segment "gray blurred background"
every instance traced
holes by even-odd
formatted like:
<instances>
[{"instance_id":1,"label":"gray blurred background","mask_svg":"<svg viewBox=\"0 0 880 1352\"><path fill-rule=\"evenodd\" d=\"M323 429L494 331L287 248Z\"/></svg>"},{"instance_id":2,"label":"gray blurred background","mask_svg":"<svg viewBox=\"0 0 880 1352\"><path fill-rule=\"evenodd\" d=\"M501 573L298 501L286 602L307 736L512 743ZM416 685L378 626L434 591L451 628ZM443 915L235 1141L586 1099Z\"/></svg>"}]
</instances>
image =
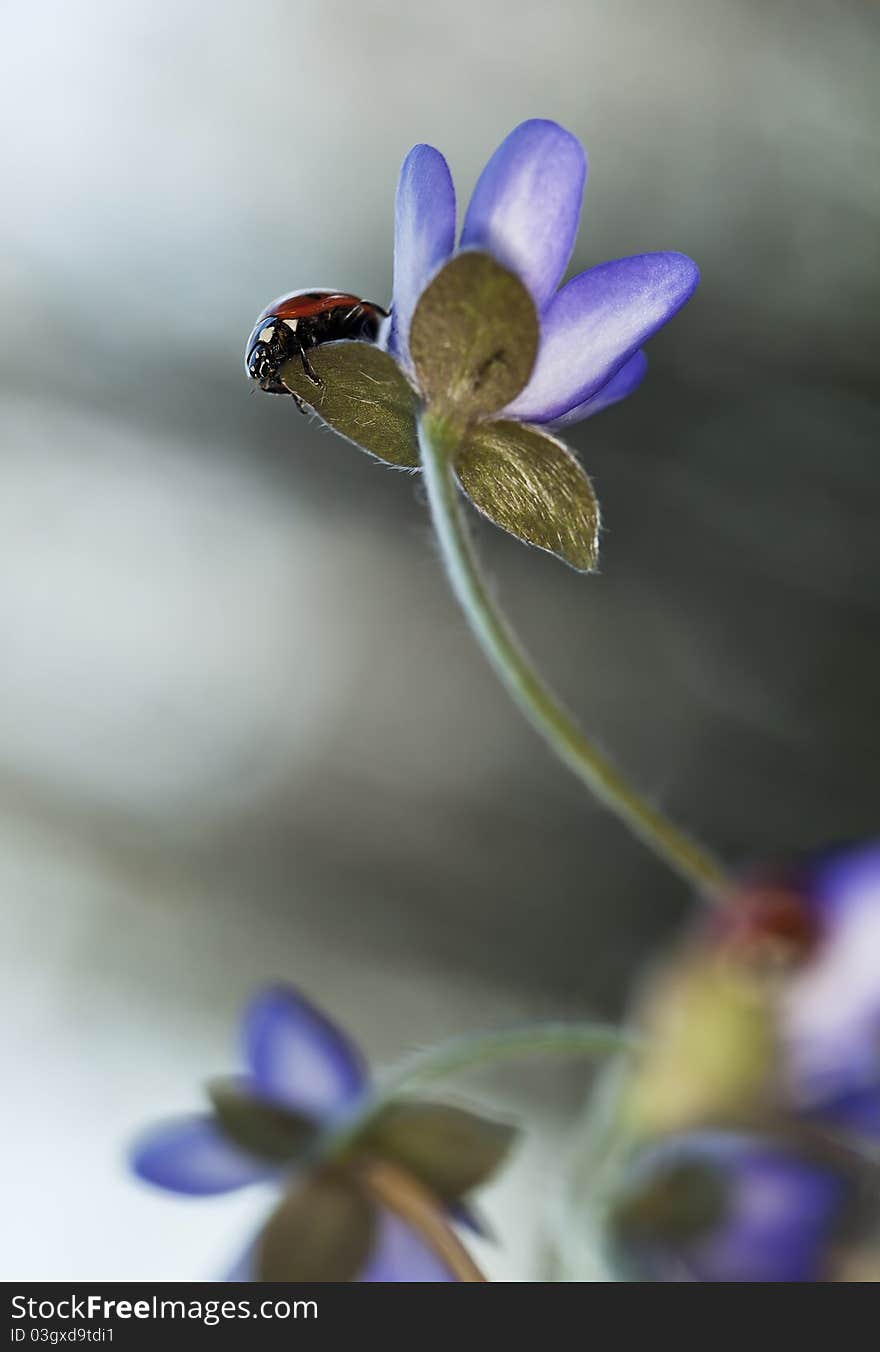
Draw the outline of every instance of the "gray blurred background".
<instances>
[{"instance_id":1,"label":"gray blurred background","mask_svg":"<svg viewBox=\"0 0 880 1352\"><path fill-rule=\"evenodd\" d=\"M297 981L355 1031L378 1062L462 1029L532 1017L619 1013L638 964L670 937L691 905L686 889L593 805L518 720L467 636L439 572L416 479L387 471L299 417L290 401L250 395L241 352L256 311L281 290L329 284L388 301L396 171L415 140L434 142L450 157L463 203L492 148L523 117L556 117L585 140L592 167L574 269L638 250L682 249L704 268L698 297L650 347L651 376L637 397L571 434L601 495L607 525L601 576L587 580L481 526L480 546L513 616L570 704L649 793L733 861L877 829L878 470L872 402L877 312L876 6L851 0L573 0L531 5L445 0L435 5L288 0L118 4L110 0L44 0L0 9L3 213L0 228L0 868L4 1086L4 1278L193 1279L222 1270L266 1200L168 1201L125 1177L123 1146L145 1120L195 1105L200 1080L232 1064L235 1014L249 991L270 977ZM504 1242L488 1263L498 1278L527 1277L540 1199L554 1173L557 1137L587 1082L584 1067L559 1065L481 1080L479 1087L538 1127L516 1168L487 1200Z\"/></svg>"}]
</instances>

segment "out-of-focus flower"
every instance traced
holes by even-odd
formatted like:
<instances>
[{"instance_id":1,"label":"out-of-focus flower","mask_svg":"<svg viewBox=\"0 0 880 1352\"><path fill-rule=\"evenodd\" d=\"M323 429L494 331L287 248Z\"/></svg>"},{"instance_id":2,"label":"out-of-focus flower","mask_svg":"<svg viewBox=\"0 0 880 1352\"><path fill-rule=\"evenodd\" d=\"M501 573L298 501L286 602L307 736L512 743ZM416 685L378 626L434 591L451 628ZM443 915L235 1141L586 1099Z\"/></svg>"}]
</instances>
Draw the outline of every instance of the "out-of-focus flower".
<instances>
[{"instance_id":1,"label":"out-of-focus flower","mask_svg":"<svg viewBox=\"0 0 880 1352\"><path fill-rule=\"evenodd\" d=\"M347 1281L387 1282L481 1280L447 1221L450 1215L468 1218L465 1197L497 1168L513 1142L512 1128L449 1105L401 1097L369 1111L371 1092L364 1060L355 1045L325 1016L293 989L275 986L258 995L245 1011L242 1028L247 1074L210 1086L214 1112L163 1123L148 1132L133 1150L132 1167L142 1179L173 1192L199 1197L223 1193L257 1182L273 1181L285 1189L282 1201L228 1280Z\"/></svg>"},{"instance_id":2,"label":"out-of-focus flower","mask_svg":"<svg viewBox=\"0 0 880 1352\"><path fill-rule=\"evenodd\" d=\"M643 998L641 1014L648 1035L632 1098L638 1110L639 1130L671 1130L734 1114L792 1114L807 1117L816 1129L841 1129L876 1141L880 1129L880 843L829 850L783 866L758 870L734 888L676 961L668 963Z\"/></svg>"},{"instance_id":3,"label":"out-of-focus flower","mask_svg":"<svg viewBox=\"0 0 880 1352\"><path fill-rule=\"evenodd\" d=\"M652 1280L765 1281L876 1281L880 1279L880 953L880 845L872 843L827 851L782 866L760 869L737 885L647 989L639 1008L646 1037L633 1074L620 1096L620 1124L627 1140L618 1161L610 1225L626 1275Z\"/></svg>"},{"instance_id":4,"label":"out-of-focus flower","mask_svg":"<svg viewBox=\"0 0 880 1352\"><path fill-rule=\"evenodd\" d=\"M782 968L778 989L782 1082L792 1109L871 1138L880 1138L880 842L825 851L751 882L735 894L720 921L727 948L755 967L768 958Z\"/></svg>"},{"instance_id":5,"label":"out-of-focus flower","mask_svg":"<svg viewBox=\"0 0 880 1352\"><path fill-rule=\"evenodd\" d=\"M380 339L387 351L363 342L328 342L309 350L310 375L299 358L280 365L277 381L339 433L388 463L415 470L422 466L417 422L452 464L460 487L483 515L522 540L557 555L578 570L589 571L597 561L599 510L589 479L567 448L544 429L581 420L630 395L644 377L647 363L641 346L687 302L700 278L695 262L679 252L646 253L601 264L560 285L574 246L587 170L585 153L576 137L554 122L536 119L517 126L493 155L475 187L456 250L456 200L450 171L441 153L429 145L416 145L404 162L397 191L392 309Z\"/></svg>"},{"instance_id":6,"label":"out-of-focus flower","mask_svg":"<svg viewBox=\"0 0 880 1352\"><path fill-rule=\"evenodd\" d=\"M712 1130L672 1137L641 1150L631 1162L626 1181L617 1195L609 1223L613 1255L625 1275L633 1280L727 1282L809 1282L834 1280L841 1253L839 1246L857 1190L844 1173L771 1139L729 1131Z\"/></svg>"},{"instance_id":7,"label":"out-of-focus flower","mask_svg":"<svg viewBox=\"0 0 880 1352\"><path fill-rule=\"evenodd\" d=\"M499 414L526 423L566 424L581 420L628 396L643 379L647 365L641 346L687 302L700 278L695 262L678 252L646 253L605 263L580 274L558 290L576 241L587 171L586 154L576 137L553 121L534 119L520 124L500 145L481 174L464 218L459 249L485 251L524 282L540 317L540 342L535 366L524 388ZM410 329L420 299L434 276L455 253L456 199L451 173L443 155L431 145L414 146L402 166L396 201L393 301L388 346L413 379L417 374L410 347Z\"/></svg>"}]
</instances>

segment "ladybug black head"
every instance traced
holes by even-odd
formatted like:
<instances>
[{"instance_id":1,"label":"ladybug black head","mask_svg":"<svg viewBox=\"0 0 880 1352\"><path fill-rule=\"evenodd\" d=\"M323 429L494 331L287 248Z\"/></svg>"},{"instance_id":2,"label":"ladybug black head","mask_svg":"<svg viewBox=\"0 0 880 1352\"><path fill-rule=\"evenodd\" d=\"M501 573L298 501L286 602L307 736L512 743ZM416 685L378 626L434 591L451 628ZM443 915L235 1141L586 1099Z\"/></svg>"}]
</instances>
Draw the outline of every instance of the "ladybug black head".
<instances>
[{"instance_id":1,"label":"ladybug black head","mask_svg":"<svg viewBox=\"0 0 880 1352\"><path fill-rule=\"evenodd\" d=\"M284 394L291 393L279 380L279 372L282 366L301 350L296 335L296 323L273 316L259 320L251 335L246 350L245 363L249 376L258 383L265 392Z\"/></svg>"}]
</instances>

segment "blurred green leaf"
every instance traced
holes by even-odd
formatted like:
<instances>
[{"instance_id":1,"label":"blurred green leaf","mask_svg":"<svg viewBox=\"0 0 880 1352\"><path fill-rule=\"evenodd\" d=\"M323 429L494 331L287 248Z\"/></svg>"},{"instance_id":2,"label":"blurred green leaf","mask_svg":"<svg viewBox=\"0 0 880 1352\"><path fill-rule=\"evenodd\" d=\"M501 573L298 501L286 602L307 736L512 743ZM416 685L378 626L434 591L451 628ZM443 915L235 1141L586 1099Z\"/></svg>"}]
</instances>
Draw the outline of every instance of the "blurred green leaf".
<instances>
[{"instance_id":1,"label":"blurred green leaf","mask_svg":"<svg viewBox=\"0 0 880 1352\"><path fill-rule=\"evenodd\" d=\"M309 1120L265 1101L248 1092L239 1082L232 1080L217 1080L207 1087L221 1129L228 1138L249 1153L267 1161L282 1163L293 1161L300 1156L316 1134L316 1128Z\"/></svg>"},{"instance_id":2,"label":"blurred green leaf","mask_svg":"<svg viewBox=\"0 0 880 1352\"><path fill-rule=\"evenodd\" d=\"M461 486L481 512L497 525L526 542L552 553L579 571L594 570L598 560L599 506L590 480L574 456L560 441L533 427L507 420L476 425L468 433L454 464Z\"/></svg>"},{"instance_id":3,"label":"blurred green leaf","mask_svg":"<svg viewBox=\"0 0 880 1352\"><path fill-rule=\"evenodd\" d=\"M496 413L517 396L529 380L537 353L540 326L533 300L523 283L488 254L466 251L452 259L430 283L418 303L410 330L410 349L421 389L427 403L442 413L451 413L465 419Z\"/></svg>"},{"instance_id":4,"label":"blurred green leaf","mask_svg":"<svg viewBox=\"0 0 880 1352\"><path fill-rule=\"evenodd\" d=\"M316 386L306 373L299 358L286 363L279 374L282 382L335 431L378 458L396 466L414 468L420 464L416 428L418 397L393 359L380 348L365 342L344 341L319 346L308 351L308 360L322 383Z\"/></svg>"},{"instance_id":5,"label":"blurred green leaf","mask_svg":"<svg viewBox=\"0 0 880 1352\"><path fill-rule=\"evenodd\" d=\"M366 1129L359 1144L383 1159L393 1162L412 1174L442 1201L456 1200L486 1181L502 1163L517 1135L516 1128L450 1105L414 1100L400 1100L386 1106Z\"/></svg>"},{"instance_id":6,"label":"blurred green leaf","mask_svg":"<svg viewBox=\"0 0 880 1352\"><path fill-rule=\"evenodd\" d=\"M352 1179L342 1174L328 1172L306 1180L286 1197L270 1218L258 1240L256 1258L256 1280L270 1282L349 1282L356 1278L368 1259L375 1232L375 1213L372 1204Z\"/></svg>"}]
</instances>

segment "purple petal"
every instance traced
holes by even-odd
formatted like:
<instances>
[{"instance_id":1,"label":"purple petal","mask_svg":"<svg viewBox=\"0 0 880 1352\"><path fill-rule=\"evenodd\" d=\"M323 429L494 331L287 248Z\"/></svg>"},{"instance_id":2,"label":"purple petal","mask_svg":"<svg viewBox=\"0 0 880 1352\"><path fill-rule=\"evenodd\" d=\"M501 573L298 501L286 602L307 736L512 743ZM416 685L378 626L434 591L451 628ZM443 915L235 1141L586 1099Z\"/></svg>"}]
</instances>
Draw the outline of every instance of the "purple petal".
<instances>
[{"instance_id":1,"label":"purple petal","mask_svg":"<svg viewBox=\"0 0 880 1352\"><path fill-rule=\"evenodd\" d=\"M636 1162L629 1186L637 1206L618 1233L622 1251L641 1280L721 1282L812 1282L822 1280L832 1256L837 1220L846 1199L847 1183L828 1168L790 1153L783 1145L731 1132L705 1131L670 1139L644 1152ZM682 1223L689 1214L692 1218L690 1234ZM715 1205L705 1205L715 1193Z\"/></svg>"},{"instance_id":2,"label":"purple petal","mask_svg":"<svg viewBox=\"0 0 880 1352\"><path fill-rule=\"evenodd\" d=\"M378 1229L373 1251L366 1266L357 1280L362 1283L439 1282L453 1282L458 1279L435 1252L417 1232L392 1211L382 1208L378 1215Z\"/></svg>"},{"instance_id":3,"label":"purple petal","mask_svg":"<svg viewBox=\"0 0 880 1352\"><path fill-rule=\"evenodd\" d=\"M843 1200L844 1184L828 1170L787 1155L771 1146L750 1150L743 1148L739 1156L730 1160L732 1194L730 1220L694 1252L695 1276L704 1281L783 1282L809 1282L821 1279L833 1241L833 1228Z\"/></svg>"},{"instance_id":4,"label":"purple petal","mask_svg":"<svg viewBox=\"0 0 880 1352\"><path fill-rule=\"evenodd\" d=\"M880 978L877 955L880 950L880 847L875 843L823 856L813 870L814 903L822 916L824 931L815 955L800 970L789 986L783 1008L790 1090L800 1108L874 1136L880 1135Z\"/></svg>"},{"instance_id":5,"label":"purple petal","mask_svg":"<svg viewBox=\"0 0 880 1352\"><path fill-rule=\"evenodd\" d=\"M810 886L830 927L846 919L848 911L863 906L880 909L880 841L872 840L866 843L827 851L819 856L811 871Z\"/></svg>"},{"instance_id":6,"label":"purple petal","mask_svg":"<svg viewBox=\"0 0 880 1352\"><path fill-rule=\"evenodd\" d=\"M555 420L554 426L563 427L585 419L626 398L640 385L646 374L648 362L644 351L640 350L630 358L610 380L596 393Z\"/></svg>"},{"instance_id":7,"label":"purple petal","mask_svg":"<svg viewBox=\"0 0 880 1352\"><path fill-rule=\"evenodd\" d=\"M434 274L451 255L454 249L456 216L455 190L449 168L442 154L431 146L423 144L413 147L402 165L396 197L392 317L388 340L388 348L407 368L411 368L408 345L410 324L419 298Z\"/></svg>"},{"instance_id":8,"label":"purple petal","mask_svg":"<svg viewBox=\"0 0 880 1352\"><path fill-rule=\"evenodd\" d=\"M835 1094L832 1086L825 1086L825 1094L819 1102L814 1102L811 1107L811 1114L819 1124L831 1123L875 1141L880 1137L880 1083L878 1079L878 1055L877 1048L880 1043L880 1025L875 1031L873 1046L873 1060L870 1064L870 1072L862 1084L849 1085ZM871 1053L867 1047L863 1063L843 1068L850 1071L849 1078L855 1081ZM819 1086L815 1081L810 1087L813 1093Z\"/></svg>"},{"instance_id":9,"label":"purple petal","mask_svg":"<svg viewBox=\"0 0 880 1352\"><path fill-rule=\"evenodd\" d=\"M358 1097L366 1086L366 1069L359 1051L335 1025L292 988L278 986L267 990L256 997L245 1011L243 1029L246 1058L260 1091L271 1099L317 1119L333 1115Z\"/></svg>"},{"instance_id":10,"label":"purple petal","mask_svg":"<svg viewBox=\"0 0 880 1352\"><path fill-rule=\"evenodd\" d=\"M658 253L633 256L600 265L574 278L555 297L542 316L542 340L534 371L527 387L505 411L506 416L533 422L556 421L597 393L659 328L683 306L698 284L699 272L694 261L679 253Z\"/></svg>"},{"instance_id":11,"label":"purple petal","mask_svg":"<svg viewBox=\"0 0 880 1352\"><path fill-rule=\"evenodd\" d=\"M481 174L468 209L461 237L461 247L488 251L522 278L540 310L547 303L561 280L570 259L577 232L587 168L585 152L577 139L555 122L537 119L522 123L500 145Z\"/></svg>"},{"instance_id":12,"label":"purple petal","mask_svg":"<svg viewBox=\"0 0 880 1352\"><path fill-rule=\"evenodd\" d=\"M226 1140L210 1116L194 1116L161 1125L148 1133L134 1149L131 1159L132 1170L143 1180L167 1190L193 1196L221 1194L271 1177L271 1171L266 1164L248 1155Z\"/></svg>"}]
</instances>

